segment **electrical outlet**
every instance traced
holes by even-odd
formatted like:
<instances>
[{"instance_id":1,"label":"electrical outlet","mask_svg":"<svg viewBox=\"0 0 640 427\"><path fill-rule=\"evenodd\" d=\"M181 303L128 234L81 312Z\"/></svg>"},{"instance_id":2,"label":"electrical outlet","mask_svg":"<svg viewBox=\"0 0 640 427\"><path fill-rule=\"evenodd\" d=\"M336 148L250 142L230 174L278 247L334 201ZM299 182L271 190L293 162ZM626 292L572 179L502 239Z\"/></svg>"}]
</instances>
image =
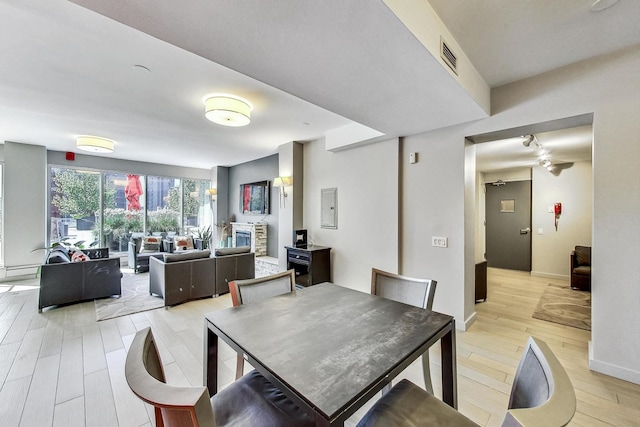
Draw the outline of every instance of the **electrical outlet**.
<instances>
[{"instance_id":1,"label":"electrical outlet","mask_svg":"<svg viewBox=\"0 0 640 427\"><path fill-rule=\"evenodd\" d=\"M433 236L432 239L432 246L436 247L440 247L444 248L448 247L448 238L444 237L439 237Z\"/></svg>"}]
</instances>

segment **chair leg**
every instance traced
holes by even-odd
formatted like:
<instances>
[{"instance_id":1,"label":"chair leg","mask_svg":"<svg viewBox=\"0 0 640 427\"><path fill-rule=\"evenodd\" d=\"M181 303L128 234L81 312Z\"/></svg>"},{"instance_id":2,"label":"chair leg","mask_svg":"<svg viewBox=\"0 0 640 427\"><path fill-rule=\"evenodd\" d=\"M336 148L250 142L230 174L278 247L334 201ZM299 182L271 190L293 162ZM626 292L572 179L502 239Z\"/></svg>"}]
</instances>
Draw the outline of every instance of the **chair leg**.
<instances>
[{"instance_id":1,"label":"chair leg","mask_svg":"<svg viewBox=\"0 0 640 427\"><path fill-rule=\"evenodd\" d=\"M383 387L382 392L382 396L385 396L390 390L392 385L391 382L389 383Z\"/></svg>"},{"instance_id":2,"label":"chair leg","mask_svg":"<svg viewBox=\"0 0 640 427\"><path fill-rule=\"evenodd\" d=\"M244 367L244 358L239 354L237 355L236 374L236 380L240 379L243 375Z\"/></svg>"},{"instance_id":3,"label":"chair leg","mask_svg":"<svg viewBox=\"0 0 640 427\"><path fill-rule=\"evenodd\" d=\"M429 392L429 393L433 395L433 390L430 372L429 353L428 349L422 356L423 375L425 384L425 390Z\"/></svg>"}]
</instances>

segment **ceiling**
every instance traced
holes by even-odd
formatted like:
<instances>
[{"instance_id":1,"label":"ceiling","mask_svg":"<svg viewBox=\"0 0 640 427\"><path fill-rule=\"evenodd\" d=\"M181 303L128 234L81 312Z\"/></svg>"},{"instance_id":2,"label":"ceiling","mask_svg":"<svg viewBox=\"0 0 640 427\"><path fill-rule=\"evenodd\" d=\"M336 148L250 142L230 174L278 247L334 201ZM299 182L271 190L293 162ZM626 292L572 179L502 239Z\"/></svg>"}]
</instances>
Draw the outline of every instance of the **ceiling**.
<instances>
[{"instance_id":1,"label":"ceiling","mask_svg":"<svg viewBox=\"0 0 640 427\"><path fill-rule=\"evenodd\" d=\"M93 134L116 140L116 150L110 157L202 168L232 165L274 154L282 143L318 139L328 131L356 122L391 136L409 135L486 116L381 0L318 2L269 2L210 0L193 0L187 3L164 0L0 0L0 53L0 140L44 145L53 150L75 151L74 135ZM640 1L622 0L610 9L596 13L589 10L592 0L475 1L461 0L429 0L438 14L487 83L493 87L598 55L640 43ZM249 99L254 105L251 124L243 128L225 128L205 120L202 97L211 92L229 92ZM554 146L546 135L537 135L544 145Z\"/></svg>"}]
</instances>

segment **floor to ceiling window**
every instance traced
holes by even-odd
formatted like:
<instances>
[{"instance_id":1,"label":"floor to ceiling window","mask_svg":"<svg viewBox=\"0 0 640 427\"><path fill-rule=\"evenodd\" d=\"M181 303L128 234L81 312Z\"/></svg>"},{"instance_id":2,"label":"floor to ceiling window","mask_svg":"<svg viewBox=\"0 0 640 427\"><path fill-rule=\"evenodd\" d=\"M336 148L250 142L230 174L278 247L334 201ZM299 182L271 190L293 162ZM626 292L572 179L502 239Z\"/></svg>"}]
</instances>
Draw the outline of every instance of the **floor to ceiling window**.
<instances>
[{"instance_id":1,"label":"floor to ceiling window","mask_svg":"<svg viewBox=\"0 0 640 427\"><path fill-rule=\"evenodd\" d=\"M67 240L74 243L88 245L99 238L99 229L96 229L96 216L100 210L100 173L95 171L74 169L50 168L50 198L49 211L50 215L49 234L50 242L62 241Z\"/></svg>"},{"instance_id":2,"label":"floor to ceiling window","mask_svg":"<svg viewBox=\"0 0 640 427\"><path fill-rule=\"evenodd\" d=\"M183 228L187 234L198 234L197 228L202 228L203 224L211 224L212 210L210 204L210 197L207 191L210 185L210 181L185 179L183 182Z\"/></svg>"},{"instance_id":3,"label":"floor to ceiling window","mask_svg":"<svg viewBox=\"0 0 640 427\"><path fill-rule=\"evenodd\" d=\"M102 218L104 223L102 229L103 245L115 252L127 251L129 238L135 233L144 234L145 186L145 180L142 175L108 172L104 175L104 185Z\"/></svg>"},{"instance_id":4,"label":"floor to ceiling window","mask_svg":"<svg viewBox=\"0 0 640 427\"><path fill-rule=\"evenodd\" d=\"M67 168L51 167L50 171L49 236L50 243L63 240L72 243L87 246L93 244L108 247L113 252L127 252L129 239L137 235L166 233L171 234L178 233L195 234L196 229L210 223L211 211L207 202L206 191L209 186L209 181L182 179L168 177L148 176L129 173L84 170Z\"/></svg>"},{"instance_id":5,"label":"floor to ceiling window","mask_svg":"<svg viewBox=\"0 0 640 427\"><path fill-rule=\"evenodd\" d=\"M166 177L149 176L147 179L147 218L146 231L152 233L179 233L181 229L181 207L182 201L180 189L180 180Z\"/></svg>"}]
</instances>

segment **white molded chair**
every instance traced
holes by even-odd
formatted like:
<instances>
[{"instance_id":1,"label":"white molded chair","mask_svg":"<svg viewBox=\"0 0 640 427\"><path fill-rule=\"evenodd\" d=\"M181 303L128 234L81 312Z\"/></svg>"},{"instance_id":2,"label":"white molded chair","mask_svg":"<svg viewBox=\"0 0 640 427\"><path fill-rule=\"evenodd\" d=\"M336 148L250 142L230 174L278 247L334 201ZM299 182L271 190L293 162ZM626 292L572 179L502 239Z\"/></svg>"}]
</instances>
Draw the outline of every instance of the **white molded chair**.
<instances>
[{"instance_id":1,"label":"white molded chair","mask_svg":"<svg viewBox=\"0 0 640 427\"><path fill-rule=\"evenodd\" d=\"M295 270L292 269L287 271L263 277L253 279L237 280L229 282L229 287L234 307L246 304L256 303L268 298L287 293L295 293ZM242 377L244 369L244 360L242 356L238 354L236 368L236 379Z\"/></svg>"},{"instance_id":2,"label":"white molded chair","mask_svg":"<svg viewBox=\"0 0 640 427\"><path fill-rule=\"evenodd\" d=\"M436 280L414 278L395 274L372 268L371 293L385 298L417 307L431 310L433 303L437 282ZM429 360L429 350L422 355L423 374L426 390L433 394L433 389L431 380ZM390 389L390 385L384 388L382 393L386 393Z\"/></svg>"}]
</instances>

